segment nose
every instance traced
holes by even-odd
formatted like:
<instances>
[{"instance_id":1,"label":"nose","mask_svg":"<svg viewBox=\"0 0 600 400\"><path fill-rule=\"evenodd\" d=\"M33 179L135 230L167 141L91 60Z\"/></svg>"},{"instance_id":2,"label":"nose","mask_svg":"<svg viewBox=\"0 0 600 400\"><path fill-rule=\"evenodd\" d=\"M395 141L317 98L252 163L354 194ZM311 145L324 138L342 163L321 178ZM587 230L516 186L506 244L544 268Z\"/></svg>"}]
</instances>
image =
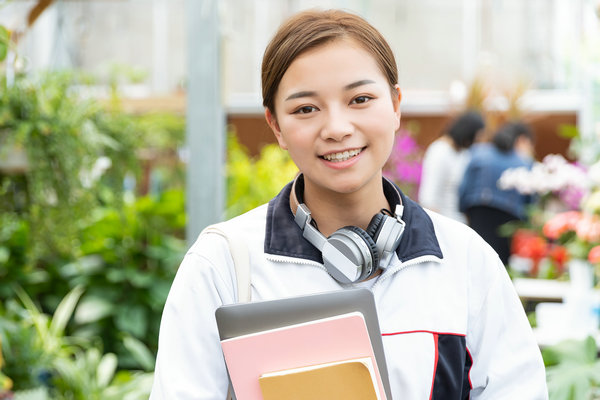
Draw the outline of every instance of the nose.
<instances>
[{"instance_id":1,"label":"nose","mask_svg":"<svg viewBox=\"0 0 600 400\"><path fill-rule=\"evenodd\" d=\"M345 138L352 135L354 127L347 112L337 108L332 108L326 112L324 124L321 133L321 138L325 140L341 141Z\"/></svg>"}]
</instances>

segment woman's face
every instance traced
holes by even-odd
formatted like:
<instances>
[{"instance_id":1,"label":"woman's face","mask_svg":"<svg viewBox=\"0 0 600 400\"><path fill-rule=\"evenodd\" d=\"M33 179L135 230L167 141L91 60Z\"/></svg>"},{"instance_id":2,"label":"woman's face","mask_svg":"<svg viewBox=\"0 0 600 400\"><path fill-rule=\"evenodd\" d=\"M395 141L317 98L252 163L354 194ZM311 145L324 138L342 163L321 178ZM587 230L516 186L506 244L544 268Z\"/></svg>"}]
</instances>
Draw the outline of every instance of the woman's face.
<instances>
[{"instance_id":1,"label":"woman's face","mask_svg":"<svg viewBox=\"0 0 600 400\"><path fill-rule=\"evenodd\" d=\"M368 188L370 183L381 182L381 170L391 152L395 133L400 124L399 89L391 96L389 84L372 55L351 40L336 40L303 53L293 61L281 80L275 98L276 115L266 112L267 121L273 130L281 147L286 149L304 176L307 189L311 184L313 190L327 190L339 193L351 193L363 188Z\"/></svg>"}]
</instances>

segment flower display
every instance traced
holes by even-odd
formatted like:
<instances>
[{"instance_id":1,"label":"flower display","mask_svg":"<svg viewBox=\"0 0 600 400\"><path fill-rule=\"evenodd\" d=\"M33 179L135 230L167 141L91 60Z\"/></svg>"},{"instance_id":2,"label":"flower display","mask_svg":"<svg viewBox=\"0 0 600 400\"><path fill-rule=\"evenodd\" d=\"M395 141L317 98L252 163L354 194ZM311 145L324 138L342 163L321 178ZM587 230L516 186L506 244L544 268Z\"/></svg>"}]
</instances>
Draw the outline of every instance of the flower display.
<instances>
[{"instance_id":1,"label":"flower display","mask_svg":"<svg viewBox=\"0 0 600 400\"><path fill-rule=\"evenodd\" d=\"M531 169L523 167L510 169L504 172L497 185L503 190L515 189L523 194L534 195L559 200L566 209L578 209L582 200L588 193L595 180L600 184L600 164L592 170L592 167L588 170L583 166L576 163L569 163L562 155L554 154L549 154L540 162L535 162Z\"/></svg>"},{"instance_id":2,"label":"flower display","mask_svg":"<svg viewBox=\"0 0 600 400\"><path fill-rule=\"evenodd\" d=\"M562 155L551 154L533 165L531 169L519 168L508 170L501 177L497 185L504 189L515 189L521 193L536 196L537 200L534 207L530 212L527 229L521 229L514 233L511 250L513 255L529 261L530 267L526 274L535 277L557 277L566 272L569 260L574 259L584 260L596 265L600 270L600 161L588 167L575 162L569 162ZM548 267L542 272L541 264Z\"/></svg>"}]
</instances>

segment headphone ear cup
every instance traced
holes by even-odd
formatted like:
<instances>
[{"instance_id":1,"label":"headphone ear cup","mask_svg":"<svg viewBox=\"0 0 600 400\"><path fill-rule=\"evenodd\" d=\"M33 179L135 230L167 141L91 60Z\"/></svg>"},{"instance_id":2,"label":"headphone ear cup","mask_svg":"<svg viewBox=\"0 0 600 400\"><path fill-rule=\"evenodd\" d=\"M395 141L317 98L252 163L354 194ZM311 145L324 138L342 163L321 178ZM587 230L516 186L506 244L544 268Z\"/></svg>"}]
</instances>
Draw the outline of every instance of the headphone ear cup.
<instances>
[{"instance_id":1,"label":"headphone ear cup","mask_svg":"<svg viewBox=\"0 0 600 400\"><path fill-rule=\"evenodd\" d=\"M356 226L348 226L341 229L345 229L355 233L361 237L367 245L369 249L373 267L371 273L364 277L363 280L370 276L378 269L379 263L379 256L377 251L376 244L372 237L368 233L362 229Z\"/></svg>"},{"instance_id":2,"label":"headphone ear cup","mask_svg":"<svg viewBox=\"0 0 600 400\"><path fill-rule=\"evenodd\" d=\"M376 213L372 218L366 230L366 233L372 238L373 242L377 242L385 216L385 215L381 213Z\"/></svg>"}]
</instances>

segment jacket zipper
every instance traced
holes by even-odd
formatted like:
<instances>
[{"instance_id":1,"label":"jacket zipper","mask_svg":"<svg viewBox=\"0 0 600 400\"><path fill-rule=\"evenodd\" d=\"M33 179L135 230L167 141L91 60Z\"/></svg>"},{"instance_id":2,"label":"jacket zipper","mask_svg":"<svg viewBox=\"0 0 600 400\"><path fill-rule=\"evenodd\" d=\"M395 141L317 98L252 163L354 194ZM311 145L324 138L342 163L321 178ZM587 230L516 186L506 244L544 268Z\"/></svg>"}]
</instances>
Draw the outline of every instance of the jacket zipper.
<instances>
[{"instance_id":1,"label":"jacket zipper","mask_svg":"<svg viewBox=\"0 0 600 400\"><path fill-rule=\"evenodd\" d=\"M380 276L373 286L373 290L383 281L409 267L428 262L441 262L438 257L431 255L427 255L408 260L395 267L390 271ZM313 261L300 258L268 254L265 259L276 262L287 262L315 267L327 272L326 268L323 264Z\"/></svg>"},{"instance_id":2,"label":"jacket zipper","mask_svg":"<svg viewBox=\"0 0 600 400\"><path fill-rule=\"evenodd\" d=\"M323 264L310 260L305 259L286 256L279 256L270 254L266 254L266 259L271 261L278 262L294 263L295 264L307 265L319 268L325 271L327 271Z\"/></svg>"}]
</instances>

